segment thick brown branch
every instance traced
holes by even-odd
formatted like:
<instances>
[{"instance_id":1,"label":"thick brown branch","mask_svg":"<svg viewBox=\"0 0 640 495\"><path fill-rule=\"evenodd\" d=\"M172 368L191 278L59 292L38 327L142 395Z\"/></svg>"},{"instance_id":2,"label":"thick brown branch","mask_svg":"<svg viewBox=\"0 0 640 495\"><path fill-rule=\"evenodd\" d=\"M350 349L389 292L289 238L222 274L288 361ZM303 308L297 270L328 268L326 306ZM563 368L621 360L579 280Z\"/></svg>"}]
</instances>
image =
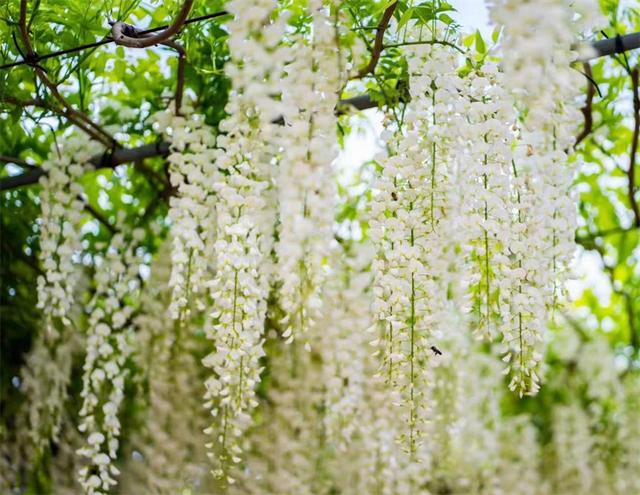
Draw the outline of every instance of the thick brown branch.
<instances>
[{"instance_id":1,"label":"thick brown branch","mask_svg":"<svg viewBox=\"0 0 640 495\"><path fill-rule=\"evenodd\" d=\"M42 108L57 113L63 114L62 111L47 101L40 98L35 98L23 100L10 96L4 96L0 98L0 102L12 105L23 107L27 107L32 106Z\"/></svg>"},{"instance_id":2,"label":"thick brown branch","mask_svg":"<svg viewBox=\"0 0 640 495\"><path fill-rule=\"evenodd\" d=\"M176 115L180 115L180 111L184 88L184 74L186 59L186 52L182 46L170 37L177 34L186 20L193 1L187 1L183 6L181 11L174 24L164 31L158 34L148 34L128 24L120 22L113 23L112 30L112 36L116 44L128 47L137 48L143 48L159 44L165 45L174 49L178 54L177 79L176 83L175 106L175 111Z\"/></svg>"},{"instance_id":3,"label":"thick brown branch","mask_svg":"<svg viewBox=\"0 0 640 495\"><path fill-rule=\"evenodd\" d=\"M27 54L27 58L33 62L33 67L38 77L64 109L65 116L94 139L102 143L108 147L114 147L118 144L113 137L90 119L84 114L75 110L58 91L57 85L53 83L46 73L37 63L38 57L31 42L28 30L27 19L27 8L28 0L21 0L20 9L19 27L22 40Z\"/></svg>"},{"instance_id":4,"label":"thick brown branch","mask_svg":"<svg viewBox=\"0 0 640 495\"><path fill-rule=\"evenodd\" d=\"M338 114L345 113L340 109L346 106L350 106L358 110L364 110L377 107L377 103L372 100L369 94L365 94L363 95L359 95L351 98L345 99L340 101L337 112Z\"/></svg>"},{"instance_id":5,"label":"thick brown branch","mask_svg":"<svg viewBox=\"0 0 640 495\"><path fill-rule=\"evenodd\" d=\"M580 235L576 231L575 238L575 242L586 249L593 249L593 245L596 241L596 239L615 235L625 235L635 231L635 227L633 226L627 228L619 226L610 228Z\"/></svg>"},{"instance_id":6,"label":"thick brown branch","mask_svg":"<svg viewBox=\"0 0 640 495\"><path fill-rule=\"evenodd\" d=\"M136 148L129 149L125 148L116 149L113 153L106 152L92 157L90 161L96 168L112 168L125 163L138 162L137 167L147 175L154 176L157 180L157 174L152 174L138 163L143 159L159 156L167 156L169 152L169 144L164 142L149 144ZM40 168L35 168L22 175L0 178L0 191L8 190L36 183L45 172ZM367 95L362 95L340 101L336 110L336 114L343 114L347 105L359 110L376 107L376 103ZM34 105L41 105L41 100L31 100L25 101L12 98L3 98L7 102Z\"/></svg>"},{"instance_id":7,"label":"thick brown branch","mask_svg":"<svg viewBox=\"0 0 640 495\"><path fill-rule=\"evenodd\" d=\"M371 58L367 66L360 70L358 74L359 77L363 77L375 71L384 47L384 35L397 6L397 2L394 2L386 8L380 21L376 29L376 35L373 47L371 51Z\"/></svg>"},{"instance_id":8,"label":"thick brown branch","mask_svg":"<svg viewBox=\"0 0 640 495\"><path fill-rule=\"evenodd\" d=\"M584 68L588 81L587 96L585 104L581 111L584 117L584 127L576 139L574 146L576 146L590 134L593 128L593 115L592 111L593 101L595 94L595 84L592 79L593 79L591 67L588 63L584 63Z\"/></svg>"},{"instance_id":9,"label":"thick brown branch","mask_svg":"<svg viewBox=\"0 0 640 495\"><path fill-rule=\"evenodd\" d=\"M112 26L112 36L116 44L134 48L144 48L163 43L170 40L179 32L186 20L193 4L193 0L185 0L173 24L168 28L160 33L143 35L138 30L127 24L122 22L115 22Z\"/></svg>"},{"instance_id":10,"label":"thick brown branch","mask_svg":"<svg viewBox=\"0 0 640 495\"><path fill-rule=\"evenodd\" d=\"M628 177L628 195L630 203L634 216L634 222L637 228L640 228L640 210L636 196L636 186L635 182L636 164L638 149L638 144L640 136L640 105L639 82L639 72L637 66L631 73L633 96L634 120L634 124L631 147L629 169L627 173Z\"/></svg>"}]
</instances>

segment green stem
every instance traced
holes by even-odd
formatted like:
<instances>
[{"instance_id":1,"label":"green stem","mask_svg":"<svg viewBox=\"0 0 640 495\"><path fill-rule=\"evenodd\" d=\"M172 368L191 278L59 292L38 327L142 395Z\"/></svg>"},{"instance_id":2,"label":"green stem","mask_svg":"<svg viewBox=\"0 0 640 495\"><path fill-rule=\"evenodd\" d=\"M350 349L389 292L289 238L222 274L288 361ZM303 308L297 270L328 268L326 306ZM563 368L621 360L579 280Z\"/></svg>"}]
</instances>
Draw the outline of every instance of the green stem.
<instances>
[{"instance_id":1,"label":"green stem","mask_svg":"<svg viewBox=\"0 0 640 495\"><path fill-rule=\"evenodd\" d=\"M410 450L411 456L415 451L415 440L414 436L415 418L415 391L415 371L414 369L415 355L415 281L413 271L411 274L411 295L410 304L411 308L410 323L410 403ZM414 229L411 229L411 246L414 247Z\"/></svg>"},{"instance_id":2,"label":"green stem","mask_svg":"<svg viewBox=\"0 0 640 495\"><path fill-rule=\"evenodd\" d=\"M238 269L235 269L234 278L233 300L232 319L232 330L234 335L238 335L236 329L237 307L237 303L238 281Z\"/></svg>"},{"instance_id":3,"label":"green stem","mask_svg":"<svg viewBox=\"0 0 640 495\"><path fill-rule=\"evenodd\" d=\"M487 229L485 225L484 232L485 262L486 284L485 290L486 318L486 327L488 331L491 312L490 305L490 295L491 291L490 286L490 262L489 241ZM488 220L488 207L486 199L484 201L484 219L486 223ZM483 175L483 184L486 192L488 189L488 177L486 171ZM486 154L484 156L483 163L485 170L488 164L488 158ZM487 135L484 136L485 142L487 142Z\"/></svg>"},{"instance_id":4,"label":"green stem","mask_svg":"<svg viewBox=\"0 0 640 495\"><path fill-rule=\"evenodd\" d=\"M431 180L430 203L430 216L432 231L435 231L434 203L434 199L436 182L436 146L435 141L432 144L431 157L432 161L431 168ZM432 91L432 106L433 108L432 123L435 127L436 123L436 116L435 112L436 98L436 88L434 87Z\"/></svg>"}]
</instances>

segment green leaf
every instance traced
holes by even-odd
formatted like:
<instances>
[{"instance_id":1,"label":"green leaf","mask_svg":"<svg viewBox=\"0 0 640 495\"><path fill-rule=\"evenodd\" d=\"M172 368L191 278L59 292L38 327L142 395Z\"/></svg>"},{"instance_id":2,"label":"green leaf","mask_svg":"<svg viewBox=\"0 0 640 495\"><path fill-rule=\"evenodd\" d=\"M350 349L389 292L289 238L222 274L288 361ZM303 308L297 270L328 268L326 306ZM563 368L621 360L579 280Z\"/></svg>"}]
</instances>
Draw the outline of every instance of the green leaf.
<instances>
[{"instance_id":1,"label":"green leaf","mask_svg":"<svg viewBox=\"0 0 640 495\"><path fill-rule=\"evenodd\" d=\"M453 5L448 2L444 1L442 1L437 4L435 11L436 13L447 12L455 12L456 10L453 6Z\"/></svg>"},{"instance_id":2,"label":"green leaf","mask_svg":"<svg viewBox=\"0 0 640 495\"><path fill-rule=\"evenodd\" d=\"M462 43L465 47L469 48L473 45L475 38L475 34L471 34L463 38Z\"/></svg>"},{"instance_id":3,"label":"green leaf","mask_svg":"<svg viewBox=\"0 0 640 495\"><path fill-rule=\"evenodd\" d=\"M493 43L497 43L501 33L502 28L499 26L495 28L494 29L491 36Z\"/></svg>"},{"instance_id":4,"label":"green leaf","mask_svg":"<svg viewBox=\"0 0 640 495\"><path fill-rule=\"evenodd\" d=\"M403 14L398 23L398 27L397 28L398 30L406 24L411 18L414 12L414 7L409 7Z\"/></svg>"},{"instance_id":5,"label":"green leaf","mask_svg":"<svg viewBox=\"0 0 640 495\"><path fill-rule=\"evenodd\" d=\"M415 13L413 17L419 20L423 24L427 24L434 19L435 14L433 10L430 6L424 5L420 5L422 6L415 7Z\"/></svg>"},{"instance_id":6,"label":"green leaf","mask_svg":"<svg viewBox=\"0 0 640 495\"><path fill-rule=\"evenodd\" d=\"M479 30L477 30L475 34L475 47L478 52L482 54L486 53L486 46L483 38Z\"/></svg>"},{"instance_id":7,"label":"green leaf","mask_svg":"<svg viewBox=\"0 0 640 495\"><path fill-rule=\"evenodd\" d=\"M445 13L443 13L439 15L438 19L447 25L452 25L450 24L454 23L454 19L447 14Z\"/></svg>"}]
</instances>

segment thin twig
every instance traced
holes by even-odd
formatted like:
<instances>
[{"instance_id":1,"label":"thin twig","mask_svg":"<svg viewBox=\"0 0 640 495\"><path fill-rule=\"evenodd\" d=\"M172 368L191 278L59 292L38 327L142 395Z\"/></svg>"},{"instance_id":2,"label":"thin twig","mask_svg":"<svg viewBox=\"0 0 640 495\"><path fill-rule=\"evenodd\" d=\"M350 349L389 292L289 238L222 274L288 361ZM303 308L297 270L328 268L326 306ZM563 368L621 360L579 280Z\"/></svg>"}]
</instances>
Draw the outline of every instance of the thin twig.
<instances>
[{"instance_id":1,"label":"thin twig","mask_svg":"<svg viewBox=\"0 0 640 495\"><path fill-rule=\"evenodd\" d=\"M184 90L184 74L186 62L186 52L183 46L174 40L169 40L161 43L161 44L174 49L178 54L178 59L176 79L175 104L175 114L180 116L180 110L181 108Z\"/></svg>"},{"instance_id":2,"label":"thin twig","mask_svg":"<svg viewBox=\"0 0 640 495\"><path fill-rule=\"evenodd\" d=\"M117 233L117 229L112 225L107 220L103 215L90 205L88 201L80 195L77 195L78 199L83 202L84 209L88 212L95 218L103 225L113 234Z\"/></svg>"},{"instance_id":3,"label":"thin twig","mask_svg":"<svg viewBox=\"0 0 640 495\"><path fill-rule=\"evenodd\" d=\"M447 46L454 49L463 54L465 54L465 51L455 44L447 41L434 39L435 40L429 40L411 41L395 43L388 44L384 45L383 50L390 48L418 45L438 45Z\"/></svg>"},{"instance_id":4,"label":"thin twig","mask_svg":"<svg viewBox=\"0 0 640 495\"><path fill-rule=\"evenodd\" d=\"M626 228L619 226L614 227L594 232L589 232L583 236L576 234L575 239L577 243L592 242L598 238L606 237L614 235L623 235L635 231L635 227Z\"/></svg>"},{"instance_id":5,"label":"thin twig","mask_svg":"<svg viewBox=\"0 0 640 495\"><path fill-rule=\"evenodd\" d=\"M371 51L371 58L368 65L358 72L358 77L363 77L374 72L379 60L384 47L383 41L385 32L394 13L397 6L397 2L394 2L386 8L380 21L376 29L376 35L373 48Z\"/></svg>"},{"instance_id":6,"label":"thin twig","mask_svg":"<svg viewBox=\"0 0 640 495\"><path fill-rule=\"evenodd\" d=\"M574 146L575 147L591 133L593 129L593 113L592 111L593 101L595 94L595 82L593 82L593 77L591 68L588 63L584 63L585 74L589 80L587 90L587 96L585 104L581 111L584 117L584 127L576 139Z\"/></svg>"},{"instance_id":7,"label":"thin twig","mask_svg":"<svg viewBox=\"0 0 640 495\"><path fill-rule=\"evenodd\" d=\"M27 59L30 60L37 76L50 91L54 97L66 111L67 117L93 138L109 147L117 146L117 143L113 137L81 112L76 111L59 92L57 86L51 81L46 73L37 63L39 59L34 49L29 36L27 24L27 8L28 0L21 0L20 7L19 29L24 46L27 53Z\"/></svg>"},{"instance_id":8,"label":"thin twig","mask_svg":"<svg viewBox=\"0 0 640 495\"><path fill-rule=\"evenodd\" d=\"M10 96L5 96L0 99L1 102L23 107L23 108L32 106L44 109L64 117L91 137L102 143L100 136L98 135L72 112L67 108L59 106L39 97L23 100Z\"/></svg>"},{"instance_id":9,"label":"thin twig","mask_svg":"<svg viewBox=\"0 0 640 495\"><path fill-rule=\"evenodd\" d=\"M106 37L95 42L58 51L38 56L40 61L48 59L71 54L88 49L95 48L114 42L113 38L106 36ZM220 11L209 14L192 18L185 21L184 25L200 22L227 15L228 11ZM5 64L0 66L0 70L11 68L23 65L28 65L29 61L23 60ZM144 30L141 34L149 34L167 29L170 26L165 25Z\"/></svg>"},{"instance_id":10,"label":"thin twig","mask_svg":"<svg viewBox=\"0 0 640 495\"><path fill-rule=\"evenodd\" d=\"M633 92L634 124L633 132L630 155L629 169L627 173L628 177L628 196L635 220L634 222L637 228L640 228L640 210L636 196L635 174L636 164L636 159L638 151L638 143L640 136L640 105L639 82L639 72L637 67L631 71L632 88Z\"/></svg>"},{"instance_id":11,"label":"thin twig","mask_svg":"<svg viewBox=\"0 0 640 495\"><path fill-rule=\"evenodd\" d=\"M178 59L176 79L175 104L175 114L180 116L180 110L181 108L184 90L184 76L186 61L186 52L180 44L171 40L163 43L165 45L171 47L177 51L178 55Z\"/></svg>"}]
</instances>

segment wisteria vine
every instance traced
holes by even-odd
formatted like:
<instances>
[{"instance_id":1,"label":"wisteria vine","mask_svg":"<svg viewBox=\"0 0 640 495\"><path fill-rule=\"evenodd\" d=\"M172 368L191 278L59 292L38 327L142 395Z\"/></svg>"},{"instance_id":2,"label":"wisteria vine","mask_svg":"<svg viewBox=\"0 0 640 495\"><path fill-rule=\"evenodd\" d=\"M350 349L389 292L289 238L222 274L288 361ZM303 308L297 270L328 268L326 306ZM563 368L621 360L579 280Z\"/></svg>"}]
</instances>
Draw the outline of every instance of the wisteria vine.
<instances>
[{"instance_id":1,"label":"wisteria vine","mask_svg":"<svg viewBox=\"0 0 640 495\"><path fill-rule=\"evenodd\" d=\"M23 389L32 396L27 419L32 458L59 439L71 415L63 406L72 380L73 355L84 346L79 415L78 482L86 495L107 494L122 477L122 490L167 493L336 493L342 485L347 493L519 493L586 492L607 482L606 469L592 470L600 438L591 424L608 411L572 403L553 411L553 485L540 482L545 458L528 415L506 417L500 405L510 400L504 387L519 397L537 394L543 381L548 329L562 310L575 249L576 201L571 189L576 167L572 160L582 78L572 65L578 59L574 41L600 23L589 0L572 2L496 0L489 6L493 21L502 28L490 50L471 43L438 10L427 25L386 4L365 67L357 35L346 34L342 2L310 0L294 12L275 0L232 0L226 4L229 58L223 70L231 86L224 118L210 125L205 109L173 104L151 117L152 127L166 143L168 213L161 223L133 228L121 218L102 220L108 234L87 251L88 228L82 176L92 168L93 143L75 136L64 136L48 154L40 189L38 308L43 312L43 329L23 369ZM362 169L366 191L354 204L339 180L338 153L346 125L340 98L362 84L361 78L381 91L382 151ZM630 398L636 384L605 372L614 360L603 342L591 342L569 359L588 401L605 402L612 396ZM616 441L629 436L620 473L633 472L640 447L640 432L633 421L634 401L617 413ZM390 102L376 71L384 50L401 49L404 57L395 82L400 97ZM140 406L147 427L127 445L121 445L123 408ZM342 235L345 218L358 224L357 234ZM125 403L127 386L141 392L131 406ZM166 238L162 247L145 242L149 233ZM637 483L617 480L620 491L639 489Z\"/></svg>"}]
</instances>

